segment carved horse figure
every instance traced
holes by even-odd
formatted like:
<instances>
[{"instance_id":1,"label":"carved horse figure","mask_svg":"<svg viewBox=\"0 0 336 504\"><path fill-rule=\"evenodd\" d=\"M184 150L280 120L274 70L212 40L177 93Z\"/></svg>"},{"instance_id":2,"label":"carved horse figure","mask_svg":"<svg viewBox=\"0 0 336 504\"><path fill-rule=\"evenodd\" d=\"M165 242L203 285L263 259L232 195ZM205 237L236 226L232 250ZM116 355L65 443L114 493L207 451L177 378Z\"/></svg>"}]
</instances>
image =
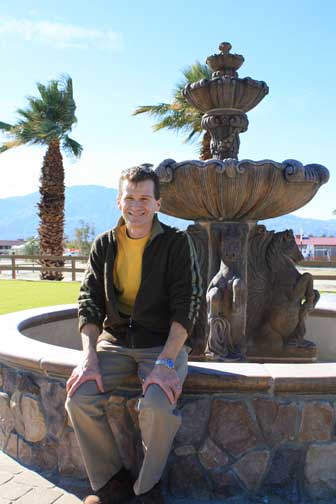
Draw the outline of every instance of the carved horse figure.
<instances>
[{"instance_id":1,"label":"carved horse figure","mask_svg":"<svg viewBox=\"0 0 336 504\"><path fill-rule=\"evenodd\" d=\"M309 273L300 274L293 263L303 260L303 256L296 244L292 230L287 230L283 232L275 234L269 248L267 259L268 268L272 274L272 279L275 289L272 296L272 310L270 314L269 323L273 330L277 331L282 337L284 345L296 345L302 347L312 346L312 343L304 339L305 331L305 319L308 313L313 310L320 296L318 291L313 289L313 276Z\"/></svg>"},{"instance_id":2,"label":"carved horse figure","mask_svg":"<svg viewBox=\"0 0 336 504\"><path fill-rule=\"evenodd\" d=\"M315 306L320 296L317 290L313 289L313 276L308 273L300 274L294 264L304 259L297 245L292 231L288 230L276 233L268 231L264 226L259 226L251 241L250 252L253 256L249 262L249 281L250 289L248 305L249 324L248 333L258 344L270 344L280 340L284 346L291 345L303 348L315 345L313 343L304 339L305 331L305 319L307 315Z\"/></svg>"}]
</instances>

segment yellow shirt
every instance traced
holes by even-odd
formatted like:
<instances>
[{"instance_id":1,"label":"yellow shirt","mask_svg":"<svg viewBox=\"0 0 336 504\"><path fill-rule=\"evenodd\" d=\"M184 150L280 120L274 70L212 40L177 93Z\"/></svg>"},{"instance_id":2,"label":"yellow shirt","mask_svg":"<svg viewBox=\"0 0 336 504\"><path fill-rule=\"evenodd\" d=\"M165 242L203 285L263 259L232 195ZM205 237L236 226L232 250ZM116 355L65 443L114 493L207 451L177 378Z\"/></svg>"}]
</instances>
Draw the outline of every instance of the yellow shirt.
<instances>
[{"instance_id":1,"label":"yellow shirt","mask_svg":"<svg viewBox=\"0 0 336 504\"><path fill-rule=\"evenodd\" d=\"M128 237L125 224L119 228L117 236L118 250L113 272L113 280L115 288L117 292L118 302L118 307L119 311L128 315L132 313L133 305L141 283L142 263L143 252L150 235L149 234L143 238L135 239Z\"/></svg>"}]
</instances>

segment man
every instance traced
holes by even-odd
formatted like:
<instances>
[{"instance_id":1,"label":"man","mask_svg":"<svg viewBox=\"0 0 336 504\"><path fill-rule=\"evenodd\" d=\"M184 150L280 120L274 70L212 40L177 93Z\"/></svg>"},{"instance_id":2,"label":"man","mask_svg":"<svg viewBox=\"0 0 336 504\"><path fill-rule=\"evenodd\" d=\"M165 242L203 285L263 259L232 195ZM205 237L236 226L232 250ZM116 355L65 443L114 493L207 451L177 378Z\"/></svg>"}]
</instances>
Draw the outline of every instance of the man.
<instances>
[{"instance_id":1,"label":"man","mask_svg":"<svg viewBox=\"0 0 336 504\"><path fill-rule=\"evenodd\" d=\"M156 215L160 207L159 177L146 164L123 171L119 183L118 206L122 215L116 228L98 236L93 245L86 274L80 289L79 304L79 324L83 347L83 360L74 370L67 383L67 410L77 437L90 482L95 494L84 498L84 504L106 504L126 502L135 494L139 503L163 502L160 481L173 440L181 421L175 410L187 372L188 351L190 346L189 336L198 313L201 292L199 271L192 242L186 233L160 223ZM143 395L139 402L139 422L144 450L143 464L134 484L123 465L104 411L104 406L109 396L120 383L137 371L142 384Z\"/></svg>"}]
</instances>

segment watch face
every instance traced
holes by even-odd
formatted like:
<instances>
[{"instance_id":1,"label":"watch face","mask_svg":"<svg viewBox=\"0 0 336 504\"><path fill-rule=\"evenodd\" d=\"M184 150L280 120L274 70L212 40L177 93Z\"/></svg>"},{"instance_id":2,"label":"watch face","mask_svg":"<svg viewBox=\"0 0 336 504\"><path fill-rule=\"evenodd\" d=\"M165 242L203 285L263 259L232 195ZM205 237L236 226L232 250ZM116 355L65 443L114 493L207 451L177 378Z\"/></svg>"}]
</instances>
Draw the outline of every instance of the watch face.
<instances>
[{"instance_id":1,"label":"watch face","mask_svg":"<svg viewBox=\"0 0 336 504\"><path fill-rule=\"evenodd\" d=\"M171 359L166 359L167 365L170 369L174 368L174 361Z\"/></svg>"}]
</instances>

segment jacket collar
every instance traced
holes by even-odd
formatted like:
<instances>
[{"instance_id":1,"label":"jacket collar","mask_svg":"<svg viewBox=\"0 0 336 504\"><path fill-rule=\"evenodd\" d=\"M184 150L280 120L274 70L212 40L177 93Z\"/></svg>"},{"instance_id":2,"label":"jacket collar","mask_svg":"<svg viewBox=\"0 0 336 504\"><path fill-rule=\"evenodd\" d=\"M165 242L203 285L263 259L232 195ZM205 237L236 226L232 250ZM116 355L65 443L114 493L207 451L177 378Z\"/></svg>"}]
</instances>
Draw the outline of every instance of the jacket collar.
<instances>
[{"instance_id":1,"label":"jacket collar","mask_svg":"<svg viewBox=\"0 0 336 504\"><path fill-rule=\"evenodd\" d=\"M164 230L160 222L156 213L155 212L153 219L152 227L149 239L147 245L152 241L160 234L164 233ZM123 217L121 216L118 221L117 226L112 230L114 237L115 235L116 238L118 229L123 225L125 225L125 221Z\"/></svg>"}]
</instances>

